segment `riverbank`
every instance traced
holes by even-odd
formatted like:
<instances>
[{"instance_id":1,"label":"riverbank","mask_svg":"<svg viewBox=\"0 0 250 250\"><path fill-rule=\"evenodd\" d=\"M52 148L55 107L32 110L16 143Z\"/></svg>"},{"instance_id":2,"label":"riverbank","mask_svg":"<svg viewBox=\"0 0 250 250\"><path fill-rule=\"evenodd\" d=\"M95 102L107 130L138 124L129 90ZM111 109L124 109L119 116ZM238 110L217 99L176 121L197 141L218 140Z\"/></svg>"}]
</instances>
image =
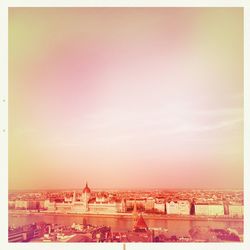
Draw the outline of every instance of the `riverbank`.
<instances>
[{"instance_id":1,"label":"riverbank","mask_svg":"<svg viewBox=\"0 0 250 250\"><path fill-rule=\"evenodd\" d=\"M58 215L68 217L88 217L109 218L130 218L134 215L131 213L114 213L110 214L88 213L81 213L83 214L75 213L51 212L45 211L39 211L41 212L26 210L9 210L9 214L10 216L35 215L44 216L42 215L50 216L54 216ZM186 221L184 220L205 221L211 221L232 222L243 222L243 218L232 217L226 216L208 216L186 215L179 215L157 214L152 214L142 213L144 218L146 219L161 220L179 220Z\"/></svg>"}]
</instances>

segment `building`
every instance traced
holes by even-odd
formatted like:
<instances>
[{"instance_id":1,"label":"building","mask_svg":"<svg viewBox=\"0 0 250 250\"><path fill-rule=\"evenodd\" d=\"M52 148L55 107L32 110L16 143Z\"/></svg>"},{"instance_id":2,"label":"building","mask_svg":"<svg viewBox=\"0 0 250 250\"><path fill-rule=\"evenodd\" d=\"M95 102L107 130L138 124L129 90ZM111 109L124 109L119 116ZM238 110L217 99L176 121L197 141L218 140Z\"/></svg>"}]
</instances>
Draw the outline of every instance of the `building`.
<instances>
[{"instance_id":1,"label":"building","mask_svg":"<svg viewBox=\"0 0 250 250\"><path fill-rule=\"evenodd\" d=\"M166 207L165 203L156 203L155 201L154 206L154 211L157 213L166 213Z\"/></svg>"},{"instance_id":2,"label":"building","mask_svg":"<svg viewBox=\"0 0 250 250\"><path fill-rule=\"evenodd\" d=\"M136 232L147 232L149 230L147 225L144 219L141 214L140 214L137 219L133 227L133 231Z\"/></svg>"},{"instance_id":3,"label":"building","mask_svg":"<svg viewBox=\"0 0 250 250\"><path fill-rule=\"evenodd\" d=\"M69 212L78 213L84 213L89 212L89 206L88 206L91 195L91 191L89 187L87 181L86 184L79 198L80 199L76 199L76 192L73 193L72 203L71 206L71 211Z\"/></svg>"},{"instance_id":4,"label":"building","mask_svg":"<svg viewBox=\"0 0 250 250\"><path fill-rule=\"evenodd\" d=\"M239 204L229 204L228 207L229 212L229 216L236 217L243 217L244 215L244 209L243 205Z\"/></svg>"},{"instance_id":5,"label":"building","mask_svg":"<svg viewBox=\"0 0 250 250\"><path fill-rule=\"evenodd\" d=\"M145 211L150 212L148 211L153 211L154 207L154 205L155 201L153 197L148 197L145 202Z\"/></svg>"},{"instance_id":6,"label":"building","mask_svg":"<svg viewBox=\"0 0 250 250\"><path fill-rule=\"evenodd\" d=\"M179 201L178 202L178 213L181 215L189 215L190 213L190 208L191 210L190 203L188 200L181 200Z\"/></svg>"},{"instance_id":7,"label":"building","mask_svg":"<svg viewBox=\"0 0 250 250\"><path fill-rule=\"evenodd\" d=\"M74 213L80 213L78 214L87 213L99 213L101 214L106 213L108 214L124 212L126 208L124 200L120 200L110 199L99 194L97 197L92 197L91 199L91 191L87 183L86 183L85 187L84 187L82 192L79 197L76 196L76 192L73 193L73 197L67 199L67 202L65 202L65 199L59 202L47 200L44 202L44 206L47 210L51 212Z\"/></svg>"},{"instance_id":8,"label":"building","mask_svg":"<svg viewBox=\"0 0 250 250\"><path fill-rule=\"evenodd\" d=\"M171 202L167 202L166 205L166 213L169 214L179 214L179 211L178 202L174 201L169 201Z\"/></svg>"},{"instance_id":9,"label":"building","mask_svg":"<svg viewBox=\"0 0 250 250\"><path fill-rule=\"evenodd\" d=\"M195 215L200 215L205 216L209 215L209 207L208 203L195 203Z\"/></svg>"},{"instance_id":10,"label":"building","mask_svg":"<svg viewBox=\"0 0 250 250\"><path fill-rule=\"evenodd\" d=\"M215 216L220 216L224 215L224 206L223 204L213 203L196 203L195 206L195 215Z\"/></svg>"},{"instance_id":11,"label":"building","mask_svg":"<svg viewBox=\"0 0 250 250\"><path fill-rule=\"evenodd\" d=\"M25 210L37 210L44 209L44 201L36 200L17 200L13 201L10 201L8 202L9 206L10 209Z\"/></svg>"},{"instance_id":12,"label":"building","mask_svg":"<svg viewBox=\"0 0 250 250\"><path fill-rule=\"evenodd\" d=\"M96 202L97 201L88 203L88 206L89 212L96 213L101 213L99 214L105 213L110 214L114 213L125 212L125 200L119 201L112 200L114 201Z\"/></svg>"},{"instance_id":13,"label":"building","mask_svg":"<svg viewBox=\"0 0 250 250\"><path fill-rule=\"evenodd\" d=\"M209 212L208 210L210 216L220 216L224 215L224 205L222 204L209 204L209 210L208 208Z\"/></svg>"},{"instance_id":14,"label":"building","mask_svg":"<svg viewBox=\"0 0 250 250\"><path fill-rule=\"evenodd\" d=\"M11 209L15 209L16 201L14 200L9 200L8 203L8 208Z\"/></svg>"},{"instance_id":15,"label":"building","mask_svg":"<svg viewBox=\"0 0 250 250\"><path fill-rule=\"evenodd\" d=\"M56 207L56 202L55 201L51 201L48 199L47 198L44 202L44 209L51 212L53 211L53 213L56 209L56 208L55 205Z\"/></svg>"},{"instance_id":16,"label":"building","mask_svg":"<svg viewBox=\"0 0 250 250\"><path fill-rule=\"evenodd\" d=\"M190 213L190 202L187 200L181 200L177 201L170 201L166 203L166 212L167 214L184 215L189 215Z\"/></svg>"},{"instance_id":17,"label":"building","mask_svg":"<svg viewBox=\"0 0 250 250\"><path fill-rule=\"evenodd\" d=\"M89 187L88 188L88 184L86 181L86 185L83 190L81 198L83 205L83 211L86 212L89 210L88 203L90 199L91 193L91 191Z\"/></svg>"},{"instance_id":18,"label":"building","mask_svg":"<svg viewBox=\"0 0 250 250\"><path fill-rule=\"evenodd\" d=\"M27 209L28 207L28 201L24 200L16 200L15 203L15 208L18 209Z\"/></svg>"},{"instance_id":19,"label":"building","mask_svg":"<svg viewBox=\"0 0 250 250\"><path fill-rule=\"evenodd\" d=\"M137 209L141 211L144 210L145 210L146 202L146 198L137 199L139 198L136 199ZM126 199L126 207L128 211L132 211L134 206L135 199L133 199L129 198L131 199Z\"/></svg>"},{"instance_id":20,"label":"building","mask_svg":"<svg viewBox=\"0 0 250 250\"><path fill-rule=\"evenodd\" d=\"M133 230L126 233L127 241L130 242L152 242L153 240L153 235L151 231L149 229L143 217L142 218L142 214L138 215L137 213L137 219L134 221Z\"/></svg>"}]
</instances>

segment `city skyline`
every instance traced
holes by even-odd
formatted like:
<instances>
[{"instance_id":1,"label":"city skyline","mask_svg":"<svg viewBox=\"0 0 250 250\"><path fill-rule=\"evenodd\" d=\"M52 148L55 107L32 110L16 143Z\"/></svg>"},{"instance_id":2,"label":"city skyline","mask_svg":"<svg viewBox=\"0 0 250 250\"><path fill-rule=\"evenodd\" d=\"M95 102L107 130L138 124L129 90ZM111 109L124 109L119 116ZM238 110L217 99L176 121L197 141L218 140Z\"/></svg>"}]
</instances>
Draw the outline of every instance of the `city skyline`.
<instances>
[{"instance_id":1,"label":"city skyline","mask_svg":"<svg viewBox=\"0 0 250 250\"><path fill-rule=\"evenodd\" d=\"M124 190L104 192L95 191L87 184L78 192L73 191L23 192L9 192L8 206L9 210L9 232L8 236L9 242L57 242L62 240L66 242L164 242L222 242L243 241L244 201L244 191L220 190L177 190L173 191L141 190L130 192ZM107 228L111 234L102 233L101 240L96 236L94 228L98 230ZM56 228L52 225L56 221ZM60 237L63 231L64 237ZM49 214L54 216L46 216Z\"/></svg>"},{"instance_id":2,"label":"city skyline","mask_svg":"<svg viewBox=\"0 0 250 250\"><path fill-rule=\"evenodd\" d=\"M208 188L191 187L187 188L179 188L159 187L161 188L153 187L134 187L130 188L126 187L93 187L91 184L91 190L94 192L100 192L121 191L131 192L146 191L167 191L171 192L184 191L232 191L243 191L243 188L212 188L214 187ZM9 189L9 193L16 192L37 192L47 192L47 191L51 192L55 191L74 192L82 192L83 189L86 184L87 183L83 181L82 186L69 187L65 188L46 188L36 189L38 188L28 189L21 188L13 189Z\"/></svg>"},{"instance_id":3,"label":"city skyline","mask_svg":"<svg viewBox=\"0 0 250 250\"><path fill-rule=\"evenodd\" d=\"M86 179L95 188L200 188L243 189L243 8L38 8L10 8L9 13L9 189L62 189L82 187Z\"/></svg>"}]
</instances>

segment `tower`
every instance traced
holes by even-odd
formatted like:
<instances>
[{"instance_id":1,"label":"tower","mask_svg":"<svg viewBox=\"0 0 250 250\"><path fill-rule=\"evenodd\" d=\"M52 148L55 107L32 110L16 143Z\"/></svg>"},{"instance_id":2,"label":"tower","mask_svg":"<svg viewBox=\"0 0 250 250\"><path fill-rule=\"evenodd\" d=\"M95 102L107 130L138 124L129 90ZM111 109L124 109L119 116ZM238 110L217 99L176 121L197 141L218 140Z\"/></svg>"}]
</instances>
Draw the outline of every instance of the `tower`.
<instances>
[{"instance_id":1,"label":"tower","mask_svg":"<svg viewBox=\"0 0 250 250\"><path fill-rule=\"evenodd\" d=\"M91 190L90 189L88 186L88 185L87 181L86 184L83 190L82 195L83 208L84 212L88 211L88 204L90 197Z\"/></svg>"},{"instance_id":2,"label":"tower","mask_svg":"<svg viewBox=\"0 0 250 250\"><path fill-rule=\"evenodd\" d=\"M137 209L136 200L134 200L134 202L133 213L132 211L133 215L136 214L137 214Z\"/></svg>"},{"instance_id":3,"label":"tower","mask_svg":"<svg viewBox=\"0 0 250 250\"><path fill-rule=\"evenodd\" d=\"M124 197L121 202L121 211L122 213L126 212L126 203Z\"/></svg>"},{"instance_id":4,"label":"tower","mask_svg":"<svg viewBox=\"0 0 250 250\"><path fill-rule=\"evenodd\" d=\"M74 190L73 194L72 203L74 206L76 199L76 192Z\"/></svg>"},{"instance_id":5,"label":"tower","mask_svg":"<svg viewBox=\"0 0 250 250\"><path fill-rule=\"evenodd\" d=\"M83 225L83 227L87 225L87 221L86 217L83 217L82 223Z\"/></svg>"},{"instance_id":6,"label":"tower","mask_svg":"<svg viewBox=\"0 0 250 250\"><path fill-rule=\"evenodd\" d=\"M142 214L140 214L136 221L135 225L134 223L133 231L138 232L146 232L148 231L148 227L143 217L142 218Z\"/></svg>"},{"instance_id":7,"label":"tower","mask_svg":"<svg viewBox=\"0 0 250 250\"><path fill-rule=\"evenodd\" d=\"M136 200L134 200L134 206L132 214L133 218L133 220L134 224L135 224L138 218L138 214L137 209Z\"/></svg>"}]
</instances>

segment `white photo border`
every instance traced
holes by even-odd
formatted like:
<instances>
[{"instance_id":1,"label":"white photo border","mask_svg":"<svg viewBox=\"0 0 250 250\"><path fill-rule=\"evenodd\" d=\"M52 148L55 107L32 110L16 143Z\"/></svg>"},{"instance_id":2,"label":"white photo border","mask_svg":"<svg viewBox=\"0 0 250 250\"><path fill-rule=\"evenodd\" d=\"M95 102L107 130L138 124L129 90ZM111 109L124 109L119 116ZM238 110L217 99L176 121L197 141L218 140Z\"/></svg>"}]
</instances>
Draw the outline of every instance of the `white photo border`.
<instances>
[{"instance_id":1,"label":"white photo border","mask_svg":"<svg viewBox=\"0 0 250 250\"><path fill-rule=\"evenodd\" d=\"M125 249L122 243L106 243L102 244L98 243L76 243L72 244L64 243L57 244L53 243L35 243L31 244L15 243L8 243L8 172L8 8L11 7L240 7L244 8L244 202L244 242L240 243L145 243L126 243L126 250L180 249L207 249L222 249L233 250L250 249L250 230L249 226L250 220L249 216L250 212L249 204L250 198L250 169L250 119L249 115L250 109L250 101L248 93L250 93L250 79L249 75L250 63L249 59L250 55L250 5L249 1L225 0L201 0L197 1L185 0L129 0L125 1L119 0L96 1L84 0L12 0L13 1L2 0L0 3L0 94L0 164L1 168L0 179L0 206L1 210L0 239L0 249L6 250L13 249L17 250L22 249L33 249L38 250L47 249L51 250L56 249L64 250L69 249L86 249L90 250L95 249L107 250L120 249Z\"/></svg>"}]
</instances>

